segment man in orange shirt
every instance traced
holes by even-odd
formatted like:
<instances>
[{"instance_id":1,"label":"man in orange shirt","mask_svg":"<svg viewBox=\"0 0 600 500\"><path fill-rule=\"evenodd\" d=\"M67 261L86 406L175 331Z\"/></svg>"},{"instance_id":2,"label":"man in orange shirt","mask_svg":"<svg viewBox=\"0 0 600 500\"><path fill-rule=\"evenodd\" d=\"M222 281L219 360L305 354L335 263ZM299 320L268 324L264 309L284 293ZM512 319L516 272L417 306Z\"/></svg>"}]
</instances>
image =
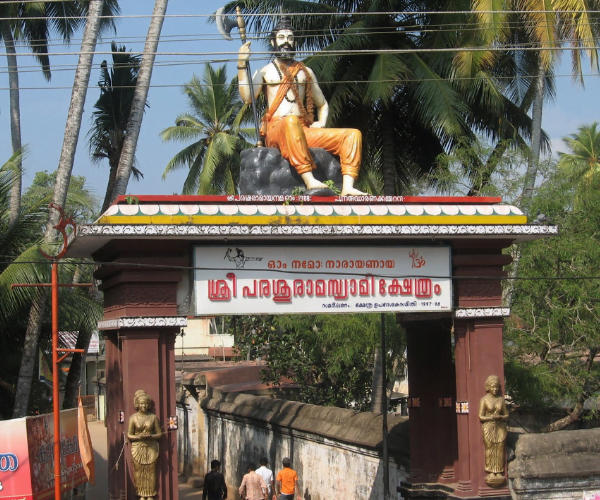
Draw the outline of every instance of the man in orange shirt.
<instances>
[{"instance_id":1,"label":"man in orange shirt","mask_svg":"<svg viewBox=\"0 0 600 500\"><path fill-rule=\"evenodd\" d=\"M294 500L294 494L296 493L298 500L301 500L301 495L298 482L298 475L291 467L291 462L290 458L286 457L282 459L283 469L276 475L275 487L277 494L280 495L280 500Z\"/></svg>"}]
</instances>

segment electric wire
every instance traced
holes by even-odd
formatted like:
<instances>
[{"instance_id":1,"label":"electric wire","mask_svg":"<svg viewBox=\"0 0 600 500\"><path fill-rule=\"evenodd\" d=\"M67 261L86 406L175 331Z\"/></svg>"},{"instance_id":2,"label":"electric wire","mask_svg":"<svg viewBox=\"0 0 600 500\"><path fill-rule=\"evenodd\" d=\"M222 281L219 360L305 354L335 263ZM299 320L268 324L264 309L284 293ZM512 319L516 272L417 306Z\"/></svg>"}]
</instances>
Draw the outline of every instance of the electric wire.
<instances>
[{"instance_id":1,"label":"electric wire","mask_svg":"<svg viewBox=\"0 0 600 500\"><path fill-rule=\"evenodd\" d=\"M323 51L312 53L313 58L339 56L418 53L457 52L463 53L484 51L489 52L505 52L511 50L523 52L544 50L559 51L573 51L570 47L555 48L528 46L512 46L508 47L470 47L425 49L421 48L377 50L367 50ZM154 66L163 67L196 64L219 63L231 63L237 60L234 56L230 58L190 61L157 61ZM188 53L178 52L158 52L154 55L199 56L215 56L224 55L237 56L238 52L192 52ZM27 87L23 86L15 87L24 90L57 90L72 89L72 86L49 86ZM253 52L254 59L250 62L268 61L274 56L270 50L265 52ZM447 80L454 81L477 79L477 77L453 76ZM75 70L76 65L59 65L57 71L69 71L72 66ZM148 87L180 87L180 84L163 85L152 84ZM419 79L402 79L401 81L409 82L420 81L428 81L429 79L421 78ZM582 75L575 73L560 76L570 76L574 78L582 76L595 76L595 74ZM348 83L348 81L331 81L321 80L322 84L341 83ZM579 47L577 50L597 50L597 46ZM0 66L0 74L10 73L6 66ZM505 77L496 76L493 78L510 80L515 77L509 76ZM39 66L37 70L18 70L24 73L30 72L35 73L39 72ZM113 67L130 67L132 64L117 64ZM79 53L61 53L57 55L76 55ZM111 52L96 52L97 54L114 54ZM0 90L10 90L10 87L0 87ZM446 79L441 76L432 80ZM310 52L299 51L299 53L311 54ZM22 53L19 55L34 55L27 53ZM88 87L96 87L91 82ZM36 66L26 66L31 69ZM529 75L522 75L523 79Z\"/></svg>"},{"instance_id":2,"label":"electric wire","mask_svg":"<svg viewBox=\"0 0 600 500\"><path fill-rule=\"evenodd\" d=\"M524 14L528 15L541 14L570 14L581 15L600 14L600 10L571 10L567 9L547 10L511 10L509 11L487 10L440 10L418 11L379 11L357 12L353 11L345 12L341 11L329 12L313 12L255 13L243 12L244 18L261 18L270 17L277 18L282 15L292 18L297 17L341 17L346 16L350 17L363 16L402 16L415 17L437 15L452 15L513 14ZM156 17L161 17L165 19L178 19L182 18L203 19L214 19L215 14L172 14L156 15L151 14L129 14L101 15L101 19L111 20L126 19L150 19ZM70 20L77 19L84 20L86 16L52 16L52 20ZM26 20L47 20L49 16L28 16ZM4 17L3 20L22 21L20 16L14 17ZM4 1L2 5L13 3L19 4L24 2L16 1ZM230 12L224 15L235 15Z\"/></svg>"},{"instance_id":3,"label":"electric wire","mask_svg":"<svg viewBox=\"0 0 600 500\"><path fill-rule=\"evenodd\" d=\"M600 276L558 276L538 277L508 276L494 276L478 275L474 276L438 275L431 275L425 276L418 274L413 275L403 274L400 278L419 278L465 280L525 281L547 281L600 280ZM70 258L57 259L59 263L63 262L73 265L102 266L113 267L129 267L153 269L162 269L196 271L233 271L229 268L175 265L119 262L81 260ZM304 270L299 271L276 269L244 269L244 272L277 273L278 274L328 276L358 276L363 277L367 275L376 278L392 278L388 275L384 275L373 272L347 272L325 271L312 272ZM46 260L38 261L0 261L0 265L20 265L43 264L50 265L52 261Z\"/></svg>"},{"instance_id":4,"label":"electric wire","mask_svg":"<svg viewBox=\"0 0 600 500\"><path fill-rule=\"evenodd\" d=\"M303 29L294 38L301 40L306 38L317 39L330 39L333 35L337 38L352 37L359 35L404 35L412 33L456 33L459 28L460 32L481 31L485 24L467 20L463 22L447 22L442 24L430 23L423 25L401 25L385 27L377 26L372 27L364 26L359 30L350 25L345 27L331 28L331 32L325 33L320 29ZM160 39L161 43L170 43L208 41L223 41L222 35L215 31L209 32L198 32L191 34L161 35ZM39 39L24 40L17 38L14 42L15 47L29 47L33 44L41 43L48 47L64 45L73 45L77 42L81 42L83 38L71 37L67 43L61 38L49 37L43 40ZM555 23L523 20L505 21L500 23L500 28L547 28L555 25ZM146 37L142 35L130 36L99 37L98 45L110 45L109 37L112 41L121 41L131 43L145 43ZM270 37L271 31L258 31L247 35L248 40L264 40ZM579 30L583 27L595 26L595 23L577 21L577 26ZM494 25L495 30L499 25Z\"/></svg>"},{"instance_id":5,"label":"electric wire","mask_svg":"<svg viewBox=\"0 0 600 500\"><path fill-rule=\"evenodd\" d=\"M306 57L323 57L355 55L400 54L425 53L470 52L478 52L482 51L491 52L520 51L550 51L554 52L598 50L600 45L579 45L575 47L565 47L547 46L541 43L532 42L527 44L516 44L506 45L496 44L492 46L457 47L423 48L425 47L384 49L361 49L297 50L296 55L300 54ZM235 51L198 52L173 52L169 51L161 52L150 52L146 54L157 56L197 56L201 55L216 56L228 55L237 56L239 52ZM78 56L86 51L77 51L73 52L61 52L46 54L50 56ZM264 51L252 51L252 55L273 56L273 51L266 50ZM37 54L30 52L20 52L15 54L18 57L37 57ZM113 55L113 51L94 51L94 55ZM147 53L143 51L131 51L127 54L142 56ZM587 43L595 43L592 39Z\"/></svg>"},{"instance_id":6,"label":"electric wire","mask_svg":"<svg viewBox=\"0 0 600 500\"><path fill-rule=\"evenodd\" d=\"M444 81L448 82L471 81L480 80L480 77L455 77L423 78L403 78L399 80L319 80L319 83L323 85L344 84L350 83L354 84L395 83L410 83ZM34 90L72 90L72 85L68 86L28 87L18 86L19 90L29 91ZM146 87L152 89L175 88L182 88L190 82L175 84L159 84L155 83ZM576 78L580 76L585 77L600 77L597 73L592 73L580 75L568 73L564 74L552 75L555 77L563 77ZM229 82L224 84L198 84L197 86L203 88L223 86L230 86ZM114 85L110 89L120 89L135 88L135 86L122 86ZM516 78L511 77L493 77L493 79L501 81L504 80L509 81ZM520 76L519 78L523 80L531 80L535 79L535 75ZM90 83L87 88L91 90L100 88L98 85L94 85ZM0 90L11 90L11 87L0 87ZM195 64L188 62L181 65L188 65ZM200 65L205 63L196 63Z\"/></svg>"}]
</instances>

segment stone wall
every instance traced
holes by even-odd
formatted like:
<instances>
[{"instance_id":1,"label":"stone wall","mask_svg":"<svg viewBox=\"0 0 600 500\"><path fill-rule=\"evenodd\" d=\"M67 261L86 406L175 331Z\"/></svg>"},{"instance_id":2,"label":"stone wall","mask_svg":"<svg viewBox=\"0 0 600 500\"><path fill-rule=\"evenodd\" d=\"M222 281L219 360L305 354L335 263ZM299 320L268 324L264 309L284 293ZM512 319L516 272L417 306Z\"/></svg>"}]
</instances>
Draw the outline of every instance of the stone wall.
<instances>
[{"instance_id":1,"label":"stone wall","mask_svg":"<svg viewBox=\"0 0 600 500\"><path fill-rule=\"evenodd\" d=\"M514 460L509 463L509 477L515 497L521 500L549 500L553 499L580 500L600 498L600 429L587 429L583 430L562 431L545 434L520 434L514 447Z\"/></svg>"},{"instance_id":2,"label":"stone wall","mask_svg":"<svg viewBox=\"0 0 600 500\"><path fill-rule=\"evenodd\" d=\"M258 464L260 457L266 456L275 472L281 468L282 457L289 456L292 460L292 466L299 474L303 498L314 500L325 500L333 497L372 500L382 498L383 480L381 453L382 419L381 415L328 407L321 407L266 397L235 393L226 394L216 390L207 390L198 384L196 395L189 385L185 391L180 391L178 407L179 422L178 445L180 473L202 476L207 472L209 462L216 457L222 462L222 468L229 489L228 500L239 498L237 490L248 463ZM389 475L391 498L397 497L396 488L406 477L408 469L408 418L390 415L388 419L390 464Z\"/></svg>"},{"instance_id":3,"label":"stone wall","mask_svg":"<svg viewBox=\"0 0 600 500\"><path fill-rule=\"evenodd\" d=\"M222 391L211 386L230 387L233 374L225 369L201 374L186 374L178 378L178 457L180 474L204 477L211 459L217 458L222 462L231 500L238 499L237 490L249 462L257 463L262 455L268 458L272 469L279 470L283 456L289 456L301 479L302 497L307 500L322 500L333 497L372 500L382 498L381 415L298 403L272 397ZM586 500L600 498L600 429L586 429L545 434L525 434L509 433L509 473L511 491L515 500ZM389 474L391 498L397 498L396 487L406 478L409 466L408 418L390 414L388 418L390 466ZM243 367L235 377L250 379L260 367Z\"/></svg>"}]
</instances>

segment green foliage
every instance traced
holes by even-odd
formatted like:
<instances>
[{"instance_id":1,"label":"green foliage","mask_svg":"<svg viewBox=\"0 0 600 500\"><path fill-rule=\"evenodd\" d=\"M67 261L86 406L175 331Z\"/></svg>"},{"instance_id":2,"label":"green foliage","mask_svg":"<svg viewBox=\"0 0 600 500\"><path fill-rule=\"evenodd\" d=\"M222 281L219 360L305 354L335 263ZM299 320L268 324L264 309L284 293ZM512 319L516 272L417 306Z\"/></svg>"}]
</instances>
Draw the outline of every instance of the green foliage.
<instances>
[{"instance_id":1,"label":"green foliage","mask_svg":"<svg viewBox=\"0 0 600 500\"><path fill-rule=\"evenodd\" d=\"M307 403L354 408L358 410L368 410L371 396L373 363L375 350L380 348L380 314L345 314L341 315L304 315L240 317L236 326L236 345L242 356L261 357L266 355L267 369L262 373L266 382L277 383L281 376L289 377L300 386L298 400ZM395 370L401 370L405 341L396 324L394 315L386 315L386 332L388 377L392 378Z\"/></svg>"},{"instance_id":2,"label":"green foliage","mask_svg":"<svg viewBox=\"0 0 600 500\"><path fill-rule=\"evenodd\" d=\"M42 67L46 79L50 80L49 46L48 41L53 34L57 34L66 43L70 42L72 35L85 24L89 2L77 0L69 1L60 0L56 1L22 1L0 2L0 23L7 23L15 41L23 41L27 45ZM114 16L121 12L117 0L104 0L100 29L100 33L115 29Z\"/></svg>"},{"instance_id":3,"label":"green foliage","mask_svg":"<svg viewBox=\"0 0 600 500\"><path fill-rule=\"evenodd\" d=\"M19 261L26 262L35 261L40 259L37 243L39 239L38 229L47 218L47 213L37 207L25 207L20 210L14 223L9 223L9 211L10 191L13 183L20 174L20 170L15 168L21 161L22 154L17 151L0 169L0 342L0 351L2 358L0 365L0 417L11 418L14 399L14 389L19 371L20 359L29 305L33 297L41 293L37 288L11 288L11 283L35 283L46 281L48 265L18 264Z\"/></svg>"},{"instance_id":4,"label":"green foliage","mask_svg":"<svg viewBox=\"0 0 600 500\"><path fill-rule=\"evenodd\" d=\"M134 204L137 205L139 204L139 198L133 195L128 195L125 197L125 201L130 205Z\"/></svg>"},{"instance_id":5,"label":"green foliage","mask_svg":"<svg viewBox=\"0 0 600 500\"><path fill-rule=\"evenodd\" d=\"M442 194L452 196L501 196L504 201L514 202L522 191L523 181L521 169L522 165L526 163L526 151L513 147L509 141L500 142L493 145L482 138L469 139L465 137L458 140L456 144L449 153L443 153L437 157L435 168L429 175L423 189L433 189ZM539 173L543 180L554 174L555 166L553 161L540 162Z\"/></svg>"},{"instance_id":6,"label":"green foliage","mask_svg":"<svg viewBox=\"0 0 600 500\"><path fill-rule=\"evenodd\" d=\"M357 187L373 194L404 194L411 190L413 183L431 170L438 155L452 148L460 138L483 135L493 144L512 139L512 147L522 144L530 137L531 120L526 113L531 100L522 106L529 80L522 75L536 74L536 59L532 52L500 52L496 46L494 52L468 50L458 59L455 51L443 50L450 47L474 49L493 45L495 41L480 34L484 29L469 29L477 20L469 13L471 2L441 2L364 0L349 2L341 0L245 0L243 10L253 16L249 18L250 29L257 33L269 33L281 12L304 12L310 15L294 17L293 22L297 35L298 50L320 51L305 61L315 72L329 103L329 126L359 128L363 134L363 161ZM447 24L453 28L415 30L414 26L438 26ZM226 9L233 11L238 2L228 2Z\"/></svg>"},{"instance_id":7,"label":"green foliage","mask_svg":"<svg viewBox=\"0 0 600 500\"><path fill-rule=\"evenodd\" d=\"M567 137L562 138L570 152L568 153L559 152L559 161L558 166L565 171L566 175L571 179L582 184L588 183L599 177L600 173L600 130L598 130L598 121L592 124L579 127L578 132Z\"/></svg>"},{"instance_id":8,"label":"green foliage","mask_svg":"<svg viewBox=\"0 0 600 500\"><path fill-rule=\"evenodd\" d=\"M532 213L543 213L548 221L559 226L560 236L528 242L523 245L519 269L519 278L516 282L511 321L507 322L505 338L505 352L507 360L507 385L510 394L517 403L540 411L549 405L558 406L582 407L586 401L600 396L600 366L593 360L600 352L600 234L600 179L596 178L584 184L575 185L568 176L560 171L541 186L532 206ZM573 201L576 197L578 202L574 208ZM574 410L573 419L579 418Z\"/></svg>"},{"instance_id":9,"label":"green foliage","mask_svg":"<svg viewBox=\"0 0 600 500\"><path fill-rule=\"evenodd\" d=\"M88 144L91 158L94 163L99 163L107 159L110 168L106 192L102 208L103 213L110 204L118 166L124 143L134 95L140 68L141 56L128 53L125 46L120 47L113 41L111 45L112 57L112 67L109 68L106 60L101 63L101 72L98 84L100 88L100 96L94 106L94 110L92 114L92 126L88 134ZM134 156L132 172L135 179L139 180L144 174L136 167L137 162Z\"/></svg>"},{"instance_id":10,"label":"green foliage","mask_svg":"<svg viewBox=\"0 0 600 500\"><path fill-rule=\"evenodd\" d=\"M330 179L326 180L322 182L337 195L339 195L341 194L341 190L337 188L334 181Z\"/></svg>"},{"instance_id":11,"label":"green foliage","mask_svg":"<svg viewBox=\"0 0 600 500\"><path fill-rule=\"evenodd\" d=\"M164 129L160 135L163 141L179 141L189 144L171 159L164 170L163 179L172 171L186 167L189 171L182 190L182 194L235 194L239 179L240 151L253 146L246 140L252 133L239 127L250 120L249 108L243 104L238 94L236 77L227 85L225 66L215 69L207 63L202 79L194 75L189 83L184 85L183 90L187 97L191 112L183 113L176 117L175 126Z\"/></svg>"},{"instance_id":12,"label":"green foliage","mask_svg":"<svg viewBox=\"0 0 600 500\"><path fill-rule=\"evenodd\" d=\"M34 287L16 288L10 286L15 283L32 284L50 282L50 267L38 250L43 234L44 225L47 221L47 206L51 199L56 175L38 171L32 184L23 197L24 204L13 224L9 223L9 207L10 189L18 173L14 168L16 161L14 156L0 168L0 242L2 256L0 266L0 349L3 361L0 365L0 410L3 417L10 418L14 399L14 388L17 381L27 326L27 321L32 300L46 290ZM61 329L70 331L95 329L102 312L102 306L87 295L87 290L62 288L60 292L60 315L59 322ZM85 187L85 177L72 177L67 202L66 212L72 214L80 222L90 222L97 209L96 201ZM82 266L65 259L59 267L59 282L91 281L92 266ZM45 411L49 408L44 386L34 380L30 399L29 412ZM44 311L39 344L42 350L49 352L51 325L50 301Z\"/></svg>"},{"instance_id":13,"label":"green foliage","mask_svg":"<svg viewBox=\"0 0 600 500\"><path fill-rule=\"evenodd\" d=\"M67 198L67 204L64 208L64 212L75 220L76 223L87 223L91 222L96 218L99 208L99 201L85 184L86 178L82 176L71 176ZM40 204L47 204L52 201L52 197L56 180L56 172L40 171L35 174L32 184L26 191L23 196L23 206L36 206Z\"/></svg>"}]
</instances>

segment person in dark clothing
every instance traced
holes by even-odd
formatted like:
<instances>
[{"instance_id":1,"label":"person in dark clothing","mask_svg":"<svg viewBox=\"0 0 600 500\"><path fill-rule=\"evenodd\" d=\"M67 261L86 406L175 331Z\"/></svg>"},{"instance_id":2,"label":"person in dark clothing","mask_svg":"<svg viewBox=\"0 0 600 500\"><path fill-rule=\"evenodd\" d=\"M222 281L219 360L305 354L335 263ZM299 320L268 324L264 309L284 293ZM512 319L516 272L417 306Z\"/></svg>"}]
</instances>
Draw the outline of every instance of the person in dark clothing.
<instances>
[{"instance_id":1,"label":"person in dark clothing","mask_svg":"<svg viewBox=\"0 0 600 500\"><path fill-rule=\"evenodd\" d=\"M227 489L223 474L219 471L221 464L218 460L213 460L211 463L211 472L205 475L202 500L226 500L227 496Z\"/></svg>"}]
</instances>

